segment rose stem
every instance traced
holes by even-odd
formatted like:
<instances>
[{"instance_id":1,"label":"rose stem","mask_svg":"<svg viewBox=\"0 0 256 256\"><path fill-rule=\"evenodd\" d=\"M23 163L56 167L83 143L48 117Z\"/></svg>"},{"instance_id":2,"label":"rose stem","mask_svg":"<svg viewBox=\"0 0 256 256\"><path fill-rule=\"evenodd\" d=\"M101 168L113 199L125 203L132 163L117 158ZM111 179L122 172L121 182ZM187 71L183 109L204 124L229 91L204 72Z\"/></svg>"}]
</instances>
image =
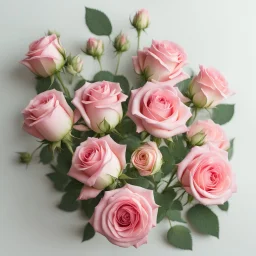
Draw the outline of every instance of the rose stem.
<instances>
[{"instance_id":1,"label":"rose stem","mask_svg":"<svg viewBox=\"0 0 256 256\"><path fill-rule=\"evenodd\" d=\"M57 73L56 76L58 79L62 87L63 91L70 100L71 98L70 94L68 90L65 86L60 76L60 73Z\"/></svg>"},{"instance_id":2,"label":"rose stem","mask_svg":"<svg viewBox=\"0 0 256 256\"><path fill-rule=\"evenodd\" d=\"M97 60L99 64L100 68L101 72L102 70L102 66L100 57L98 57Z\"/></svg>"},{"instance_id":3,"label":"rose stem","mask_svg":"<svg viewBox=\"0 0 256 256\"><path fill-rule=\"evenodd\" d=\"M172 181L175 174L176 174L177 168L173 171L173 172L170 178L170 179L166 185L166 186L163 191L164 192L169 186Z\"/></svg>"},{"instance_id":4,"label":"rose stem","mask_svg":"<svg viewBox=\"0 0 256 256\"><path fill-rule=\"evenodd\" d=\"M115 72L115 74L116 76L119 68L119 67L121 56L123 54L119 53L118 52L118 56L116 57L118 57L117 64Z\"/></svg>"},{"instance_id":5,"label":"rose stem","mask_svg":"<svg viewBox=\"0 0 256 256\"><path fill-rule=\"evenodd\" d=\"M141 30L137 30L138 37L137 40L137 52L140 48L140 40Z\"/></svg>"}]
</instances>

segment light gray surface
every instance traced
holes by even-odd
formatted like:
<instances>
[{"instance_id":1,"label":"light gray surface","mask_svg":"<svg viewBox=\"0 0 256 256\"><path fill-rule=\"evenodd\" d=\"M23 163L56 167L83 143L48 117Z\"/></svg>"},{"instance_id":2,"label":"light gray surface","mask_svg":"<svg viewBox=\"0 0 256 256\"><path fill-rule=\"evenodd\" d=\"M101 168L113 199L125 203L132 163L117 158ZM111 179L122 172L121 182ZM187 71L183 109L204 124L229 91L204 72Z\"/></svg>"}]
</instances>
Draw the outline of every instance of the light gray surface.
<instances>
[{"instance_id":1,"label":"light gray surface","mask_svg":"<svg viewBox=\"0 0 256 256\"><path fill-rule=\"evenodd\" d=\"M0 255L13 256L19 255L34 256L51 255L58 256L81 255L151 255L195 255L199 256L230 255L234 256L255 255L255 229L256 225L255 196L255 182L256 178L255 161L255 109L256 84L252 74L255 74L256 42L255 28L256 20L255 12L256 4L255 0L186 0L137 1L131 0L126 1L52 0L37 1L29 0L18 1L10 0L1 1L1 41L1 63L0 67L1 101L1 200ZM173 40L183 46L188 54L189 60L193 67L197 68L198 64L213 65L226 75L231 87L238 93L228 101L236 104L236 116L225 128L230 138L235 137L235 154L232 164L237 175L238 191L230 201L230 211L226 213L218 211L220 222L220 239L194 235L194 252L186 252L172 248L165 241L168 223L164 222L150 233L148 244L136 249L132 248L124 249L113 246L103 236L98 235L91 241L81 244L81 234L86 221L79 213L65 213L55 207L61 197L60 193L55 192L45 175L50 170L34 161L28 169L16 163L15 151L34 150L37 141L21 130L22 120L20 112L35 94L33 75L24 67L18 64L28 49L28 44L41 36L50 28L58 30L61 34L64 47L74 54L79 53L85 41L90 35L84 23L84 5L104 10L111 18L116 34L122 29L132 38L132 53L135 54L135 32L130 29L128 18L136 9L144 7L149 10L152 22L150 28L142 37L142 45L149 45L152 38ZM85 57L84 76L90 77L99 67L90 58ZM126 54L121 65L121 72L129 76L132 72L130 55ZM103 64L106 68L116 61L111 59L113 55L109 53L109 58L104 58Z\"/></svg>"}]
</instances>

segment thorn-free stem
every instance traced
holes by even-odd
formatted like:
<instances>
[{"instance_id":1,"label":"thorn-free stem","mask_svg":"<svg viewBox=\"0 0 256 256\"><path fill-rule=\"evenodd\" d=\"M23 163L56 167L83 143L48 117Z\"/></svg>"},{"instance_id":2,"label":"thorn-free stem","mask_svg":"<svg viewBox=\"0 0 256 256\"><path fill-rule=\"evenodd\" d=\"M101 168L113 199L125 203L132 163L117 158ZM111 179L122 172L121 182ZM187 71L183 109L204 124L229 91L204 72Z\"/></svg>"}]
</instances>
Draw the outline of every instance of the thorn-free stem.
<instances>
[{"instance_id":1,"label":"thorn-free stem","mask_svg":"<svg viewBox=\"0 0 256 256\"><path fill-rule=\"evenodd\" d=\"M117 75L118 69L119 69L120 61L122 53L118 53L117 59L118 57L116 69L115 71L115 75Z\"/></svg>"},{"instance_id":2,"label":"thorn-free stem","mask_svg":"<svg viewBox=\"0 0 256 256\"><path fill-rule=\"evenodd\" d=\"M140 48L140 42L141 30L137 30L138 37L137 38L137 52Z\"/></svg>"},{"instance_id":3,"label":"thorn-free stem","mask_svg":"<svg viewBox=\"0 0 256 256\"><path fill-rule=\"evenodd\" d=\"M99 56L97 59L97 60L99 64L101 72L103 70L102 67L101 60Z\"/></svg>"},{"instance_id":4,"label":"thorn-free stem","mask_svg":"<svg viewBox=\"0 0 256 256\"><path fill-rule=\"evenodd\" d=\"M55 74L57 75L56 76L60 83L62 87L63 91L68 98L71 99L71 97L69 91L65 86L59 72Z\"/></svg>"}]
</instances>

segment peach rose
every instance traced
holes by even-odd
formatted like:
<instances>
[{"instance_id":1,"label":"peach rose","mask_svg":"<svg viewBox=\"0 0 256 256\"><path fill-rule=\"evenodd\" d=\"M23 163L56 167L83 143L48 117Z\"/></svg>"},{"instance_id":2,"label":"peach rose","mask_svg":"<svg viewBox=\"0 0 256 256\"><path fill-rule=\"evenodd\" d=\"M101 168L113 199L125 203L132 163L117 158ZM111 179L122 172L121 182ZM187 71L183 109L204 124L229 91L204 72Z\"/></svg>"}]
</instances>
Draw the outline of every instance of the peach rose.
<instances>
[{"instance_id":1,"label":"peach rose","mask_svg":"<svg viewBox=\"0 0 256 256\"><path fill-rule=\"evenodd\" d=\"M143 244L147 243L148 234L152 227L156 227L156 220L158 208L154 200L153 191L139 187L130 185L126 185L125 187L110 191L106 191L104 196L95 209L94 213L89 222L94 227L95 231L100 233L106 237L110 242L121 247L125 247L133 246L137 248Z\"/></svg>"},{"instance_id":2,"label":"peach rose","mask_svg":"<svg viewBox=\"0 0 256 256\"><path fill-rule=\"evenodd\" d=\"M95 197L104 189L110 185L114 182L114 178L118 178L118 177L126 165L125 155L126 147L125 145L118 145L109 135L103 137L99 139L95 138L89 138L78 146L73 156L71 169L69 170L68 175L72 177L85 184L78 199L85 200Z\"/></svg>"},{"instance_id":3,"label":"peach rose","mask_svg":"<svg viewBox=\"0 0 256 256\"><path fill-rule=\"evenodd\" d=\"M236 185L235 176L233 172L230 164L228 160L228 153L225 151L216 147L216 146L209 144L205 144L204 146L200 147L197 146L192 149L182 162L178 164L178 168L177 175L179 180L182 184L185 190L201 203L205 205L213 205L222 204L227 201L236 190Z\"/></svg>"},{"instance_id":4,"label":"peach rose","mask_svg":"<svg viewBox=\"0 0 256 256\"><path fill-rule=\"evenodd\" d=\"M29 51L25 59L20 62L28 67L33 73L41 77L48 77L59 71L63 67L65 63L65 57L64 59L65 51L59 41L57 36L53 33L52 35L43 37L38 40L31 43L29 47Z\"/></svg>"},{"instance_id":5,"label":"peach rose","mask_svg":"<svg viewBox=\"0 0 256 256\"><path fill-rule=\"evenodd\" d=\"M187 137L190 142L193 146L200 146L209 142L213 144L219 148L226 150L229 149L230 144L228 139L223 129L220 125L216 124L211 120L210 119L208 120L200 120L192 124L187 133Z\"/></svg>"},{"instance_id":6,"label":"peach rose","mask_svg":"<svg viewBox=\"0 0 256 256\"><path fill-rule=\"evenodd\" d=\"M153 175L161 169L162 162L162 155L155 142L148 141L143 145L134 151L131 158L131 161L134 167L137 169L141 176L146 176Z\"/></svg>"},{"instance_id":7,"label":"peach rose","mask_svg":"<svg viewBox=\"0 0 256 256\"><path fill-rule=\"evenodd\" d=\"M66 101L64 96L62 92L57 91L54 89L52 90L46 91L39 94L35 97L23 111L24 121L23 129L30 134L40 139L55 142L60 141L64 136L68 134L72 127L73 123L73 112L72 110Z\"/></svg>"},{"instance_id":8,"label":"peach rose","mask_svg":"<svg viewBox=\"0 0 256 256\"><path fill-rule=\"evenodd\" d=\"M182 68L187 62L187 58L186 54L182 48L178 45L172 42L168 41L159 41L153 40L152 44L150 48L144 48L143 51L138 51L138 55L133 57L133 62L134 68L136 73L145 77L146 80L164 82L162 81L167 81L179 76L179 75L183 74Z\"/></svg>"},{"instance_id":9,"label":"peach rose","mask_svg":"<svg viewBox=\"0 0 256 256\"><path fill-rule=\"evenodd\" d=\"M175 80L164 83L155 83L147 82L144 86L131 92L131 96L128 107L128 111L127 115L134 121L137 127L137 132L141 132L145 130L152 135L159 138L171 138L172 136L186 132L188 130L186 123L191 116L190 108L185 105L181 100L187 100L181 94L177 87L172 86L177 82Z\"/></svg>"},{"instance_id":10,"label":"peach rose","mask_svg":"<svg viewBox=\"0 0 256 256\"><path fill-rule=\"evenodd\" d=\"M206 68L200 64L200 71L198 75L194 77L190 85L189 90L192 100L195 105L200 108L212 108L219 104L221 101L234 94L235 93L229 89L228 83L222 74L217 70L213 68Z\"/></svg>"}]
</instances>

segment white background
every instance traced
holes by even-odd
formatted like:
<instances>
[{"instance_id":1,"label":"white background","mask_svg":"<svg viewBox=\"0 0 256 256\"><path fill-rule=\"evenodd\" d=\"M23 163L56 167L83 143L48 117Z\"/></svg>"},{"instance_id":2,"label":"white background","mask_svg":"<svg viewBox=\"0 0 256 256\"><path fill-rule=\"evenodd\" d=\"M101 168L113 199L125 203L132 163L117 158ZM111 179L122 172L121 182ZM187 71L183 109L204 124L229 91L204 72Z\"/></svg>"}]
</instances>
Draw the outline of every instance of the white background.
<instances>
[{"instance_id":1,"label":"white background","mask_svg":"<svg viewBox=\"0 0 256 256\"><path fill-rule=\"evenodd\" d=\"M1 32L0 48L1 124L1 189L0 193L1 201L0 254L4 256L24 255L31 256L52 255L56 256L83 255L157 255L195 255L199 256L228 255L236 256L245 255L255 255L255 235L256 221L255 200L256 196L255 189L256 177L255 162L256 86L254 77L256 52L256 0L250 0L135 0L107 0L98 1L80 0L51 0L37 1L33 0L5 1L1 0L0 14ZM179 43L187 52L191 66L197 70L198 64L210 65L219 69L227 78L231 87L237 94L229 99L229 103L236 103L236 114L231 123L224 126L230 138L235 137L235 153L232 164L237 175L238 191L230 201L230 211L226 213L217 210L220 222L220 239L193 234L193 252L177 250L166 243L166 233L169 227L167 222L162 223L150 233L148 245L137 248L122 249L111 244L100 234L89 242L81 243L82 232L86 221L80 213L65 213L56 208L62 193L55 192L45 175L49 171L48 167L37 164L38 158L27 169L17 163L16 151L32 151L37 145L36 140L21 130L22 122L21 111L35 94L33 75L23 66L18 63L24 56L30 42L40 37L50 28L60 32L62 43L66 49L74 54L81 53L80 48L84 45L90 34L84 23L85 6L98 8L107 13L113 23L114 35L122 30L128 33L132 43L131 51L123 58L120 72L131 78L132 72L131 55L135 55L136 41L136 33L130 27L128 18L139 8L148 8L151 18L151 24L146 34L142 34L142 45L149 45L152 39L167 39ZM85 61L83 75L89 78L98 70L98 65L89 58L84 56ZM114 56L111 52L102 61L106 69L114 70ZM111 49L107 38L105 38L106 48Z\"/></svg>"}]
</instances>

